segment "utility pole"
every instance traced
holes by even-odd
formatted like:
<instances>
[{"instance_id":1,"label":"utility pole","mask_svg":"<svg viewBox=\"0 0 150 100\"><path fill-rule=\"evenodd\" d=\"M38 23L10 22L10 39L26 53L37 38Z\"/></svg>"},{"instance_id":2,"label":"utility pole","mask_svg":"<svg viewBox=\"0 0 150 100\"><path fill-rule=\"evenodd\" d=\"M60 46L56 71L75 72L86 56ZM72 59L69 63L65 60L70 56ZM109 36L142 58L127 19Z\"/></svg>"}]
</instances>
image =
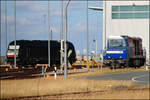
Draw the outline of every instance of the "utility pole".
<instances>
[{"instance_id":1,"label":"utility pole","mask_svg":"<svg viewBox=\"0 0 150 100\"><path fill-rule=\"evenodd\" d=\"M14 38L15 38L14 42L15 48L14 53L15 51L14 62L14 67L16 70L16 0L14 2L14 24L15 22L14 29Z\"/></svg>"},{"instance_id":2,"label":"utility pole","mask_svg":"<svg viewBox=\"0 0 150 100\"><path fill-rule=\"evenodd\" d=\"M1 24L0 25L0 65L1 63ZM0 2L0 17L1 15L1 0ZM1 19L0 22L1 23Z\"/></svg>"},{"instance_id":3,"label":"utility pole","mask_svg":"<svg viewBox=\"0 0 150 100\"><path fill-rule=\"evenodd\" d=\"M5 57L5 66L7 64L7 60L6 62L7 56L7 1L5 0L5 50L6 48Z\"/></svg>"},{"instance_id":4,"label":"utility pole","mask_svg":"<svg viewBox=\"0 0 150 100\"><path fill-rule=\"evenodd\" d=\"M106 19L106 7L107 9L106 4L107 1L105 0L105 11L104 12L105 16L104 14L105 18L105 23L104 21L105 25L104 25L105 27L104 32L105 30L104 35L104 49L106 50L107 41L106 40L106 22L107 24Z\"/></svg>"},{"instance_id":5,"label":"utility pole","mask_svg":"<svg viewBox=\"0 0 150 100\"><path fill-rule=\"evenodd\" d=\"M50 36L50 40L53 40L53 33L51 28L51 30L50 34L51 32Z\"/></svg>"},{"instance_id":6,"label":"utility pole","mask_svg":"<svg viewBox=\"0 0 150 100\"><path fill-rule=\"evenodd\" d=\"M50 41L51 37L50 26L50 13L49 0L48 1L48 31L49 35L48 46L48 64L50 68L50 59L51 61L50 56Z\"/></svg>"},{"instance_id":7,"label":"utility pole","mask_svg":"<svg viewBox=\"0 0 150 100\"><path fill-rule=\"evenodd\" d=\"M98 62L98 44L97 40L95 40L96 44L96 62Z\"/></svg>"},{"instance_id":8,"label":"utility pole","mask_svg":"<svg viewBox=\"0 0 150 100\"><path fill-rule=\"evenodd\" d=\"M63 51L65 52L64 59L65 66L63 67L65 67L64 70L64 78L67 79L67 65L68 67L67 60L67 43L66 45L67 39L67 9L69 5L70 1L71 0L68 0L67 4L65 8L65 24L64 37L65 50Z\"/></svg>"},{"instance_id":9,"label":"utility pole","mask_svg":"<svg viewBox=\"0 0 150 100\"><path fill-rule=\"evenodd\" d=\"M150 66L150 25L149 27L149 68ZM149 7L149 26L150 24L150 6ZM149 0L149 5L150 5L150 1Z\"/></svg>"},{"instance_id":10,"label":"utility pole","mask_svg":"<svg viewBox=\"0 0 150 100\"><path fill-rule=\"evenodd\" d=\"M103 17L104 15L103 20L104 20L103 23L103 44L102 57L102 64L101 68L102 68L104 59L103 58L104 52L106 49L107 42L106 44L107 40L106 42L106 0L103 0L103 8L104 6L103 11Z\"/></svg>"},{"instance_id":11,"label":"utility pole","mask_svg":"<svg viewBox=\"0 0 150 100\"><path fill-rule=\"evenodd\" d=\"M89 9L92 9L92 10L103 11L103 8L100 8L100 7L89 7ZM105 34L105 30L103 30L103 49L101 53L103 53L105 47L105 42L104 41L105 41L104 38L105 38L105 35L104 34ZM97 50L97 47L98 45L97 45L97 40L96 40L96 60L98 61L98 57L97 57L98 55L97 55L97 52L98 50ZM103 26L106 23L103 21ZM101 61L103 62L103 56ZM103 3L105 4L104 0L103 0ZM101 68L102 68L102 65L101 65ZM106 18L104 17L104 19ZM104 6L103 6L104 7ZM103 13L104 14L104 13ZM104 15L103 15L104 16ZM105 27L105 26L104 26Z\"/></svg>"},{"instance_id":12,"label":"utility pole","mask_svg":"<svg viewBox=\"0 0 150 100\"><path fill-rule=\"evenodd\" d=\"M60 46L61 50L61 54L60 52L61 59L60 57L61 64L60 62L61 68L61 74L63 70L63 64L62 66L63 61L63 57L62 52L64 48L62 48L63 46L61 42L62 42L63 38L63 0L61 0L61 22L60 26L61 24L60 28L61 27L60 31L61 29L60 36L60 42L61 48Z\"/></svg>"},{"instance_id":13,"label":"utility pole","mask_svg":"<svg viewBox=\"0 0 150 100\"><path fill-rule=\"evenodd\" d=\"M87 6L86 9L87 7L86 12L87 19L86 17L87 27L86 25L87 29L86 27L87 31L87 51L86 58L87 56L87 61L86 65L87 71L88 73L88 57L89 53L88 40L88 0L87 1Z\"/></svg>"},{"instance_id":14,"label":"utility pole","mask_svg":"<svg viewBox=\"0 0 150 100\"><path fill-rule=\"evenodd\" d=\"M44 19L44 26L43 24L44 28L44 35L46 32L46 16L48 15L45 14L43 15Z\"/></svg>"}]
</instances>

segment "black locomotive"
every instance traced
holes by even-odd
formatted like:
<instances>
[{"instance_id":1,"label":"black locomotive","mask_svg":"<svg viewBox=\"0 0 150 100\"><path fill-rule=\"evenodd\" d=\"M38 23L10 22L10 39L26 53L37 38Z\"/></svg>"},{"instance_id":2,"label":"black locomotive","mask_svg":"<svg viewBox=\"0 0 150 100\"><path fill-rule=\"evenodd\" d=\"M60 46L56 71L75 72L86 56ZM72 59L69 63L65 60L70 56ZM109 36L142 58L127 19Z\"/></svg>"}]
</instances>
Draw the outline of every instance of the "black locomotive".
<instances>
[{"instance_id":1,"label":"black locomotive","mask_svg":"<svg viewBox=\"0 0 150 100\"><path fill-rule=\"evenodd\" d=\"M37 64L48 64L48 40L17 40L16 43L16 62L18 66L22 66L31 65L35 66ZM50 42L50 58L51 66L55 64L56 66L60 66L60 55L61 43L60 41L52 40ZM12 65L14 64L15 48L14 41L13 41L9 44L7 52L7 63L11 64ZM74 63L76 60L76 55L74 47L72 43L71 42L67 42L67 51L68 53L71 49L71 52L68 57L68 60L70 64Z\"/></svg>"}]
</instances>

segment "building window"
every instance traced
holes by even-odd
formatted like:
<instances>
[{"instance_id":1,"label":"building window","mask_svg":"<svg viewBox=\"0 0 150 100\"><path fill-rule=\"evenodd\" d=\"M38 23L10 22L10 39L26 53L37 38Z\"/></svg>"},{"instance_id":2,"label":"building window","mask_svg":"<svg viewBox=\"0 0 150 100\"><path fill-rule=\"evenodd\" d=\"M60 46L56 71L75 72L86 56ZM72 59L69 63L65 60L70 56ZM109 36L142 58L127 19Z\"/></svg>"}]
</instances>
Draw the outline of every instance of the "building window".
<instances>
[{"instance_id":1,"label":"building window","mask_svg":"<svg viewBox=\"0 0 150 100\"><path fill-rule=\"evenodd\" d=\"M125 5L121 6L112 6L112 19L145 19L149 18L149 5Z\"/></svg>"}]
</instances>

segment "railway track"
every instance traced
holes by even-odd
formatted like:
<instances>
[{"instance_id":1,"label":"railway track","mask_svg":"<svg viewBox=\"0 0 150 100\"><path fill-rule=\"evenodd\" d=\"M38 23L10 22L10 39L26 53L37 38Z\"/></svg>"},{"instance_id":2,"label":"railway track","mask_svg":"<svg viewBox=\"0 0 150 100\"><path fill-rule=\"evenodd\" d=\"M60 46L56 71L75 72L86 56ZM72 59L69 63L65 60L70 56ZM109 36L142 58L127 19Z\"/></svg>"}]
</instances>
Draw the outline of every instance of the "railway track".
<instances>
[{"instance_id":1,"label":"railway track","mask_svg":"<svg viewBox=\"0 0 150 100\"><path fill-rule=\"evenodd\" d=\"M12 69L8 67L0 67L0 80L4 80L17 79L24 79L31 78L42 77L47 74L52 75L54 75L54 70L51 68L46 68L46 71L45 71L43 76L42 71L42 67L32 68L22 68ZM75 68L76 69L70 68L68 68L68 74L72 74L79 73L87 72L87 70L85 69L81 69L83 68L79 69ZM60 69L57 70L57 75L63 75L63 72L60 71Z\"/></svg>"},{"instance_id":2,"label":"railway track","mask_svg":"<svg viewBox=\"0 0 150 100\"><path fill-rule=\"evenodd\" d=\"M54 74L54 68L50 67L52 68L47 67L47 69L45 64L45 67L43 68L46 68L46 72L44 72L44 75L42 73L42 68L40 64L40 67L31 67L27 68L21 67L15 69L9 66L1 67L0 65L0 80L16 79L24 79L31 78L42 77L45 75L49 74L49 75L53 76ZM73 68L68 68L68 74L72 74L81 73L87 72L86 67L84 66L73 66ZM63 72L60 71L60 68L58 68L57 73L57 75L63 75ZM94 70L91 68L89 68L89 71ZM94 69L97 68L99 67L94 67ZM107 66L102 66L103 68Z\"/></svg>"},{"instance_id":3,"label":"railway track","mask_svg":"<svg viewBox=\"0 0 150 100\"><path fill-rule=\"evenodd\" d=\"M40 71L36 70L37 71L31 70L17 70L19 71L13 70L15 71L12 71L0 73L0 78L1 80L8 79L17 79L26 78L33 75L34 74L40 73Z\"/></svg>"},{"instance_id":4,"label":"railway track","mask_svg":"<svg viewBox=\"0 0 150 100\"><path fill-rule=\"evenodd\" d=\"M26 99L24 100L28 99L32 99L30 100L34 99L47 98L45 97L50 98L58 98L62 96L75 95L80 95L80 94L84 95L88 95L94 93L111 93L115 91L121 91L119 92L124 91L135 91L135 92L139 90L150 90L147 88L137 88L131 89L127 88L125 89L114 89L108 90L94 91L80 92L65 93L55 94L44 95L32 96L25 96L21 97L7 98L7 100L17 100Z\"/></svg>"},{"instance_id":5,"label":"railway track","mask_svg":"<svg viewBox=\"0 0 150 100\"><path fill-rule=\"evenodd\" d=\"M1 80L12 79L17 79L30 78L39 77L40 76L42 72L42 68L41 67L35 68L20 68L14 69L7 67L0 67L0 78ZM48 68L47 67L46 72L48 72L52 71L52 70Z\"/></svg>"}]
</instances>

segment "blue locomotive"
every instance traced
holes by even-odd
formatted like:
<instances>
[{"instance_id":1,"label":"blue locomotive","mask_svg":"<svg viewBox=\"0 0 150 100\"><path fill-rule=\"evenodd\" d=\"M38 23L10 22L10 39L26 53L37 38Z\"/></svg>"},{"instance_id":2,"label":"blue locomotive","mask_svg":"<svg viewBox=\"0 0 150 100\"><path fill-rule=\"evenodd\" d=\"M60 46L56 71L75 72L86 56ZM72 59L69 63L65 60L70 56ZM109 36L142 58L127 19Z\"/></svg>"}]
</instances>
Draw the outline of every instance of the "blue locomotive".
<instances>
[{"instance_id":1,"label":"blue locomotive","mask_svg":"<svg viewBox=\"0 0 150 100\"><path fill-rule=\"evenodd\" d=\"M107 41L107 49L106 49L103 57L104 59L104 64L110 66L110 68L116 68L128 66L133 67L140 67L144 65L146 60L146 53L145 49L142 48L142 39L138 37L121 36L110 36Z\"/></svg>"}]
</instances>

